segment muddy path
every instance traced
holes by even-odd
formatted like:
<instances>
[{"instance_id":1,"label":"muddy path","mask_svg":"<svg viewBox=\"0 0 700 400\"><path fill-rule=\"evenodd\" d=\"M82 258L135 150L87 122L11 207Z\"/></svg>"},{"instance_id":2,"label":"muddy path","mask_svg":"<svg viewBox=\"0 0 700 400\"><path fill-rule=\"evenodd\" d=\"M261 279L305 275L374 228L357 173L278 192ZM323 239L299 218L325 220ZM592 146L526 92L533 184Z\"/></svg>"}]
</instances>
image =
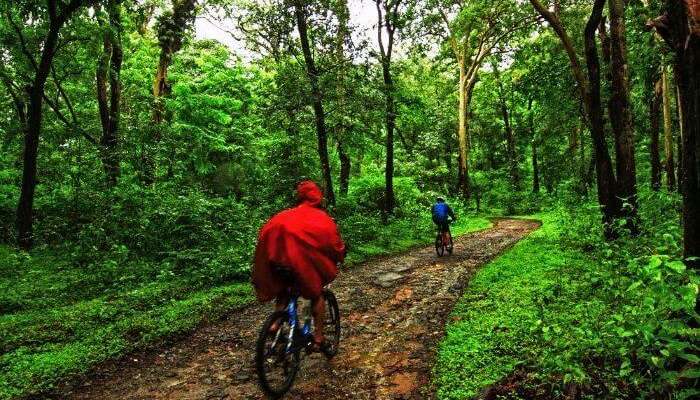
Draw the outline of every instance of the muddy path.
<instances>
[{"instance_id":1,"label":"muddy path","mask_svg":"<svg viewBox=\"0 0 700 400\"><path fill-rule=\"evenodd\" d=\"M463 236L455 240L454 255L437 258L433 247L418 248L397 256L380 258L344 271L331 286L339 300L342 319L342 340L339 354L330 362L318 354L307 356L293 388L285 398L294 399L430 399L434 397L429 380L437 345L444 333L443 328L451 310L475 269L496 256L538 227L538 222L498 218L490 229ZM88 377L70 388L63 388L57 398L91 399L263 399L256 380L253 359L254 342L263 319L272 310L270 305L254 305L231 313L227 319L201 328L189 337L180 340L169 347L131 355L99 368Z\"/></svg>"}]
</instances>

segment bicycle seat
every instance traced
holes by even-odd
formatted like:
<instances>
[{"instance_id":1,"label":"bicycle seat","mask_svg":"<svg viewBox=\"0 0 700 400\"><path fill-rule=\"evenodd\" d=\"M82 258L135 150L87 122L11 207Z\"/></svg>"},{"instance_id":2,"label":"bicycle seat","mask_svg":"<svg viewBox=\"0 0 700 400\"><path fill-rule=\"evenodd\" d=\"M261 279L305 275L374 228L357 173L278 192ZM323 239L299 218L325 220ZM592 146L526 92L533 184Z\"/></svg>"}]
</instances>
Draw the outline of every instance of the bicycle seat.
<instances>
[{"instance_id":1,"label":"bicycle seat","mask_svg":"<svg viewBox=\"0 0 700 400\"><path fill-rule=\"evenodd\" d=\"M295 276L293 272L290 268L284 266L278 265L273 265L273 272L277 277L278 279L282 281L284 285L288 287L290 292L294 293L298 292L297 284Z\"/></svg>"}]
</instances>

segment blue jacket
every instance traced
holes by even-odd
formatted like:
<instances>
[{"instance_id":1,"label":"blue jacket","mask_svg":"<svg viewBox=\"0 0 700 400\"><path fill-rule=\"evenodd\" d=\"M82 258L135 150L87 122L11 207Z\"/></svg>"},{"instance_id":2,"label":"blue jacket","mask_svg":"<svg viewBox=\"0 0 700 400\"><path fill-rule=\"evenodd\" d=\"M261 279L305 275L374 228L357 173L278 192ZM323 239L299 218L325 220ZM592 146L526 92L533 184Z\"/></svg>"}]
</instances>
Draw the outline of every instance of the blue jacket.
<instances>
[{"instance_id":1,"label":"blue jacket","mask_svg":"<svg viewBox=\"0 0 700 400\"><path fill-rule=\"evenodd\" d=\"M452 210L447 203L443 202L438 202L433 205L431 209L432 214L434 222L438 223L442 223L447 222L448 216L455 220L455 216Z\"/></svg>"}]
</instances>

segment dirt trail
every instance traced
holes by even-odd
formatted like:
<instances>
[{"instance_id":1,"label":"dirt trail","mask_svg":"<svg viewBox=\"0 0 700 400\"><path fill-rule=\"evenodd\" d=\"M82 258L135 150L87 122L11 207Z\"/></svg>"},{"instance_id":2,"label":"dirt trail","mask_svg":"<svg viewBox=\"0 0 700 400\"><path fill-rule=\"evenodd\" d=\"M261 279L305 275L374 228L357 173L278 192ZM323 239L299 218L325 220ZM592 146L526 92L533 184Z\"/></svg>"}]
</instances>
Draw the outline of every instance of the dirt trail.
<instances>
[{"instance_id":1,"label":"dirt trail","mask_svg":"<svg viewBox=\"0 0 700 400\"><path fill-rule=\"evenodd\" d=\"M306 357L293 388L286 399L430 399L434 397L429 379L437 344L444 334L443 327L453 306L462 292L475 268L485 263L538 227L538 223L524 220L500 219L494 221L494 228L463 236L456 240L454 255L437 258L433 247L419 248L397 256L380 258L342 272L332 287L338 298L342 317L342 340L339 354L330 362L318 354ZM102 367L71 389L64 389L61 398L90 399L264 399L257 386L253 360L254 342L263 319L271 310L270 305L254 305L232 313L227 319L200 329L192 335L167 348L129 356L117 362Z\"/></svg>"}]
</instances>

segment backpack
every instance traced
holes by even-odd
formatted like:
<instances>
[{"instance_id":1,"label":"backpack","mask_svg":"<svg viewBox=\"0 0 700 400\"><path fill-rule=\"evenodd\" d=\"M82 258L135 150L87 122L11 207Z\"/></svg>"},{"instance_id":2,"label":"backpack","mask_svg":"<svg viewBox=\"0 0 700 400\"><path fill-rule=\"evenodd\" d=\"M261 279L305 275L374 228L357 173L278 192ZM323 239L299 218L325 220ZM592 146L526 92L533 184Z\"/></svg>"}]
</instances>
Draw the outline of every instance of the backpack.
<instances>
[{"instance_id":1,"label":"backpack","mask_svg":"<svg viewBox=\"0 0 700 400\"><path fill-rule=\"evenodd\" d=\"M437 222L443 222L447 220L449 207L447 203L441 202L443 203L436 203L432 208L433 220Z\"/></svg>"}]
</instances>

